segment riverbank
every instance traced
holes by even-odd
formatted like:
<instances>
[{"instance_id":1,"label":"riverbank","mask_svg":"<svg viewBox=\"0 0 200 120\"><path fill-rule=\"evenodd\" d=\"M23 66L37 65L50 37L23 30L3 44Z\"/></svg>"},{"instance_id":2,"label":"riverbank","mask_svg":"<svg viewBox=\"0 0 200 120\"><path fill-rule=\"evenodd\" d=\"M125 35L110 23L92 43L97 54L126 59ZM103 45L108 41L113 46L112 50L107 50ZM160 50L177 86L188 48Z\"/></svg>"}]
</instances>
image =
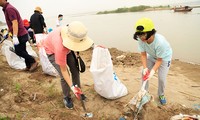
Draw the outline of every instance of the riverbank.
<instances>
[{"instance_id":1,"label":"riverbank","mask_svg":"<svg viewBox=\"0 0 200 120\"><path fill-rule=\"evenodd\" d=\"M0 102L1 106L0 113L0 118L11 119L50 119L54 120L57 119L62 120L66 119L75 120L85 120L86 118L81 116L84 112L80 102L72 94L72 98L74 102L75 108L74 110L69 110L64 107L62 99L62 95L59 78L43 74L41 66L33 73L28 72L24 72L10 68L5 57L0 52ZM81 74L81 80L82 90L86 95L88 100L85 104L88 111L93 113L93 117L89 120L118 119L125 114L125 106L138 91L140 88L140 75L141 67L140 56L138 53L124 52L115 48L109 49L114 66L113 68L120 80L128 88L128 95L115 100L109 100L102 97L94 91L94 84L92 76L89 70L92 56L92 49L80 53L81 56L86 64L86 71ZM199 82L200 74L200 66L173 60L167 79L166 94L168 104L164 106L160 106L157 96L157 73L150 82L150 92L154 97L154 101L146 105L139 117L142 119L149 120L155 119L159 120L168 119L172 116L180 113L185 114L200 114L200 91L200 80ZM127 120L131 120L133 116L127 116ZM125 56L122 60L117 56ZM34 50L38 52L36 47ZM38 57L37 60L39 62Z\"/></svg>"}]
</instances>

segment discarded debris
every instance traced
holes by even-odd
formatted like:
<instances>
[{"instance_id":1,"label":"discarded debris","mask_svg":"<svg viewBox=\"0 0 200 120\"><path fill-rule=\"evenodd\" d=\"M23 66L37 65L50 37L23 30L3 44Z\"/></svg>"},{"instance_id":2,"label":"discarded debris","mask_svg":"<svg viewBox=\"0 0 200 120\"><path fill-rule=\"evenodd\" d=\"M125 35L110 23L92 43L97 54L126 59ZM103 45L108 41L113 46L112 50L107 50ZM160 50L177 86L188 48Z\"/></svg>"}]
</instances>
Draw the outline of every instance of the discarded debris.
<instances>
[{"instance_id":1,"label":"discarded debris","mask_svg":"<svg viewBox=\"0 0 200 120\"><path fill-rule=\"evenodd\" d=\"M172 120L199 120L200 119L200 115L186 115L179 113L181 114L173 116L169 119Z\"/></svg>"}]
</instances>

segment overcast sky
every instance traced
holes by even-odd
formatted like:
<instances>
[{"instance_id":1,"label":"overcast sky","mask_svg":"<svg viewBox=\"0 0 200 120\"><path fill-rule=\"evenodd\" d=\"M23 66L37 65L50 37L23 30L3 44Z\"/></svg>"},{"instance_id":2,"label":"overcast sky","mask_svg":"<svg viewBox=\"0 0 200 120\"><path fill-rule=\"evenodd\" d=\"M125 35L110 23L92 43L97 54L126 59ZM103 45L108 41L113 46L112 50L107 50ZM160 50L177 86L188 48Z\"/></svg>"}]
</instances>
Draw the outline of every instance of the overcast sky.
<instances>
[{"instance_id":1,"label":"overcast sky","mask_svg":"<svg viewBox=\"0 0 200 120\"><path fill-rule=\"evenodd\" d=\"M91 12L108 10L115 9L121 7L126 7L142 5L148 5L152 6L161 5L169 5L176 4L184 2L188 2L197 1L199 0L8 0L11 4L17 8L20 13L22 18L24 19L27 18L28 20L33 13L33 12L36 6L40 6L42 9L45 17L54 16L56 16L61 13L62 14L67 15L81 13ZM0 13L0 21L5 21L4 16L2 10Z\"/></svg>"}]
</instances>

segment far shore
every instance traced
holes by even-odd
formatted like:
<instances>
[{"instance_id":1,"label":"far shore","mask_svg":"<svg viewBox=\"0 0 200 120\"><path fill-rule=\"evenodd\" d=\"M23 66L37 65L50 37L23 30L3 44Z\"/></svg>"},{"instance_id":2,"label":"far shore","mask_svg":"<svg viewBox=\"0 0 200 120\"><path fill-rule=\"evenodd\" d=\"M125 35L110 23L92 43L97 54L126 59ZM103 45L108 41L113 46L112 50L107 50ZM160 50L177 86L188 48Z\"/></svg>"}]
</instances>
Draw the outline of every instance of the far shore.
<instances>
[{"instance_id":1,"label":"far shore","mask_svg":"<svg viewBox=\"0 0 200 120\"><path fill-rule=\"evenodd\" d=\"M0 22L0 27L3 26L4 26L6 25L7 24L1 21Z\"/></svg>"},{"instance_id":2,"label":"far shore","mask_svg":"<svg viewBox=\"0 0 200 120\"><path fill-rule=\"evenodd\" d=\"M153 6L155 7L150 6L140 5L141 6L126 7L122 8L118 8L115 10L105 11L101 11L96 14L103 14L118 13L133 12L140 12L144 11L157 10L166 10L166 9L170 10L171 8L169 5L165 6Z\"/></svg>"},{"instance_id":3,"label":"far shore","mask_svg":"<svg viewBox=\"0 0 200 120\"><path fill-rule=\"evenodd\" d=\"M118 8L114 10L106 11L101 11L96 14L104 14L119 13L134 12L141 12L150 11L165 10L173 10L175 6L168 6L170 5L164 6L152 6L154 7L150 6L140 5L141 6L128 7L130 8L126 7L122 8ZM200 8L200 5L192 5L194 6L190 6L188 7L195 8Z\"/></svg>"}]
</instances>

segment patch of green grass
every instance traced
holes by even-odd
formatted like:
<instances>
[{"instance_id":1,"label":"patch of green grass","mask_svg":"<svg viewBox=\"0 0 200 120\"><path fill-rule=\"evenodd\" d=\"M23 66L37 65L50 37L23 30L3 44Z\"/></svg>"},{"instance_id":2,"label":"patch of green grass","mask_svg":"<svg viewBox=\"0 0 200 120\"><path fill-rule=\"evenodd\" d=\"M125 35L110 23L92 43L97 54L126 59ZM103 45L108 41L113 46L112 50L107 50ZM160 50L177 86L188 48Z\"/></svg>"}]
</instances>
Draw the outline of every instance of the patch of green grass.
<instances>
[{"instance_id":1,"label":"patch of green grass","mask_svg":"<svg viewBox=\"0 0 200 120\"><path fill-rule=\"evenodd\" d=\"M56 88L55 87L56 83L53 83L49 88L48 86L47 92L48 98L57 98L55 97L59 94Z\"/></svg>"},{"instance_id":2,"label":"patch of green grass","mask_svg":"<svg viewBox=\"0 0 200 120\"><path fill-rule=\"evenodd\" d=\"M15 117L16 120L21 120L22 119L22 115L19 113L17 113Z\"/></svg>"},{"instance_id":3,"label":"patch of green grass","mask_svg":"<svg viewBox=\"0 0 200 120\"><path fill-rule=\"evenodd\" d=\"M12 120L8 117L6 117L0 116L0 120Z\"/></svg>"},{"instance_id":4,"label":"patch of green grass","mask_svg":"<svg viewBox=\"0 0 200 120\"><path fill-rule=\"evenodd\" d=\"M15 85L15 90L18 94L22 88L21 84L17 83L15 83L14 87Z\"/></svg>"}]
</instances>

